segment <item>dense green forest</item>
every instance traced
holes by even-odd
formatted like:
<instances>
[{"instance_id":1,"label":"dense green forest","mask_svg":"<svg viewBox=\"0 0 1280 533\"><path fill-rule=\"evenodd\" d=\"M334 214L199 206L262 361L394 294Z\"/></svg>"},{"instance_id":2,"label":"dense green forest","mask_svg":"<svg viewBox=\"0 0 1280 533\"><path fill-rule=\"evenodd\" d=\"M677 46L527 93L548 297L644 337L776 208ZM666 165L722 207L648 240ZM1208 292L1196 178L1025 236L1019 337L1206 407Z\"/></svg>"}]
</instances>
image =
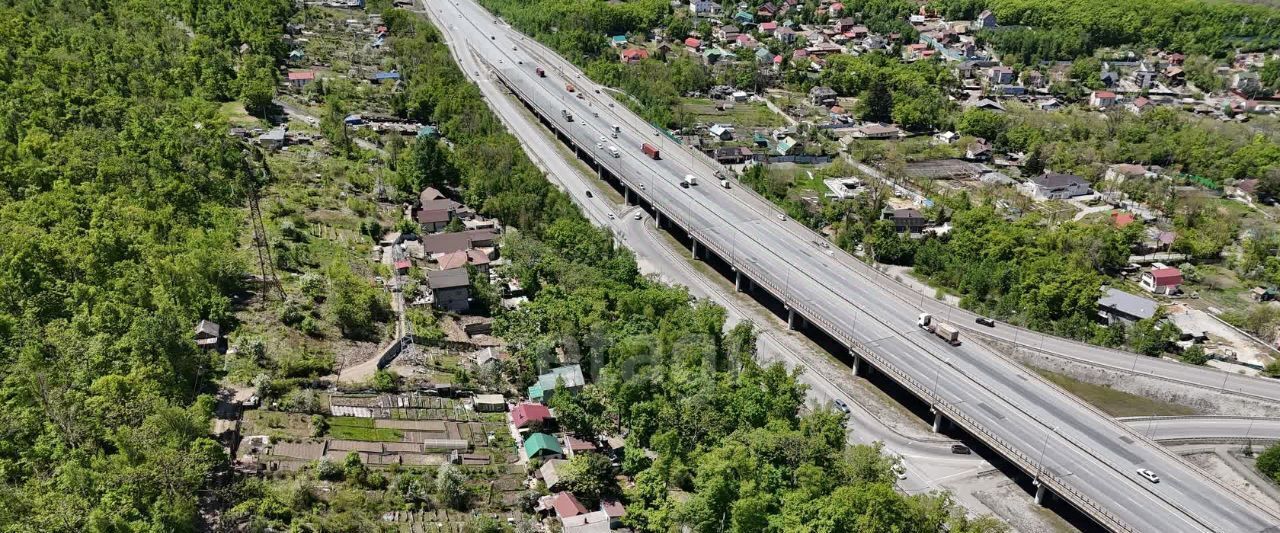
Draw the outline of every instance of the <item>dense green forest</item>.
<instances>
[{"instance_id":1,"label":"dense green forest","mask_svg":"<svg viewBox=\"0 0 1280 533\"><path fill-rule=\"evenodd\" d=\"M0 314L0 531L195 531L198 491L225 461L221 446L208 437L212 403L207 395L211 361L192 341L193 328L200 318L225 319L244 268L237 253L247 172L241 147L230 140L216 115L218 101L274 86L278 39L291 8L284 0L181 1L177 0L62 1L5 1L0 16L0 182ZM239 56L240 44L248 43L253 51Z\"/></svg>"},{"instance_id":2,"label":"dense green forest","mask_svg":"<svg viewBox=\"0 0 1280 533\"><path fill-rule=\"evenodd\" d=\"M931 0L929 5L946 18L954 20L970 20L986 8L995 14L1000 25L1013 28L984 32L982 36L1002 52L1020 56L1022 64L1032 64L1040 60L1068 60L1090 55L1099 48L1112 47L1160 48L1191 54L1201 54L1222 58L1237 48L1259 50L1276 47L1280 42L1280 9L1225 1L1181 0L1131 0L1120 2L1105 0Z\"/></svg>"}]
</instances>

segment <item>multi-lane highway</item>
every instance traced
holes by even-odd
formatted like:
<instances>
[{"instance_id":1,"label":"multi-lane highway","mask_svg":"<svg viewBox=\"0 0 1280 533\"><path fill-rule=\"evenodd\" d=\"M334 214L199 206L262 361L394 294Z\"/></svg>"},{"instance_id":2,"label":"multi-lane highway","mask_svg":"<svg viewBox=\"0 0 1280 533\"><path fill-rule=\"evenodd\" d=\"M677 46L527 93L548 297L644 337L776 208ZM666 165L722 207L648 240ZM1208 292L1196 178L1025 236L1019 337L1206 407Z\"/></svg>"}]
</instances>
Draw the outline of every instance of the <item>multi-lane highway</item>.
<instances>
[{"instance_id":1,"label":"multi-lane highway","mask_svg":"<svg viewBox=\"0 0 1280 533\"><path fill-rule=\"evenodd\" d=\"M1116 422L974 341L951 347L914 326L917 311L840 259L838 253L794 237L807 231L757 203L739 189L718 189L693 156L672 157L679 151L667 148L668 157L654 161L640 153L638 144L662 139L566 65L548 69L546 79L534 75L535 65L552 61L475 4L462 0L455 3L436 2L427 6L453 45L475 52L523 99L577 145L588 152L666 218L826 332L849 345L880 369L935 405L937 409L1036 476L1052 490L1113 529L1181 531L1264 531L1280 519L1216 482L1126 426ZM682 189L678 182L688 173L701 174L701 185ZM1150 483L1134 473L1140 467L1160 473L1161 483ZM621 157L611 158L597 144L618 145ZM564 91L566 81L577 84L583 99ZM573 112L576 121L562 121L560 110ZM623 131L617 140L610 136L614 123Z\"/></svg>"}]
</instances>

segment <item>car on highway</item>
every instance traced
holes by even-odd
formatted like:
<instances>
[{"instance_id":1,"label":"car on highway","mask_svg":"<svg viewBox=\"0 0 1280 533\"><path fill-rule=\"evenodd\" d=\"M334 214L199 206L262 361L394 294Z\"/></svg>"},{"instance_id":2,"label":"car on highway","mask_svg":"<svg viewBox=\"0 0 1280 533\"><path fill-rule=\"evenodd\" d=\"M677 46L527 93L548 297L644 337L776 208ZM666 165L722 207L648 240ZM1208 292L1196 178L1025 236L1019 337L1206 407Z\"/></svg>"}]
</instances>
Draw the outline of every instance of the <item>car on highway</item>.
<instances>
[{"instance_id":1,"label":"car on highway","mask_svg":"<svg viewBox=\"0 0 1280 533\"><path fill-rule=\"evenodd\" d=\"M787 217L786 216L785 214L781 214L781 213L776 215L779 220L781 221L785 221Z\"/></svg>"},{"instance_id":2,"label":"car on highway","mask_svg":"<svg viewBox=\"0 0 1280 533\"><path fill-rule=\"evenodd\" d=\"M1138 468L1136 471L1140 476L1152 483L1159 483L1160 479L1158 475L1152 471L1144 468Z\"/></svg>"},{"instance_id":3,"label":"car on highway","mask_svg":"<svg viewBox=\"0 0 1280 533\"><path fill-rule=\"evenodd\" d=\"M852 412L846 403L839 399L834 399L833 403L840 411L846 415L848 415Z\"/></svg>"},{"instance_id":4,"label":"car on highway","mask_svg":"<svg viewBox=\"0 0 1280 533\"><path fill-rule=\"evenodd\" d=\"M588 191L585 191L585 196L588 198L593 198L593 194L590 190L586 190Z\"/></svg>"},{"instance_id":5,"label":"car on highway","mask_svg":"<svg viewBox=\"0 0 1280 533\"><path fill-rule=\"evenodd\" d=\"M951 453L956 454L970 454L971 452L970 448L962 444L954 444L950 446Z\"/></svg>"},{"instance_id":6,"label":"car on highway","mask_svg":"<svg viewBox=\"0 0 1280 533\"><path fill-rule=\"evenodd\" d=\"M986 317L977 317L975 320L976 323L989 327L995 327L996 323L993 319Z\"/></svg>"},{"instance_id":7,"label":"car on highway","mask_svg":"<svg viewBox=\"0 0 1280 533\"><path fill-rule=\"evenodd\" d=\"M634 219L637 220L641 220L642 218L642 213L638 212L634 215Z\"/></svg>"},{"instance_id":8,"label":"car on highway","mask_svg":"<svg viewBox=\"0 0 1280 533\"><path fill-rule=\"evenodd\" d=\"M605 136L601 135L599 138L600 142L607 142L607 138Z\"/></svg>"},{"instance_id":9,"label":"car on highway","mask_svg":"<svg viewBox=\"0 0 1280 533\"><path fill-rule=\"evenodd\" d=\"M517 51L517 47L516 46L512 46L512 51Z\"/></svg>"},{"instance_id":10,"label":"car on highway","mask_svg":"<svg viewBox=\"0 0 1280 533\"><path fill-rule=\"evenodd\" d=\"M897 479L902 480L906 479L907 476L905 468L901 463L895 463L891 468Z\"/></svg>"},{"instance_id":11,"label":"car on highway","mask_svg":"<svg viewBox=\"0 0 1280 533\"><path fill-rule=\"evenodd\" d=\"M616 219L616 215L612 213L609 213L608 216L609 219Z\"/></svg>"},{"instance_id":12,"label":"car on highway","mask_svg":"<svg viewBox=\"0 0 1280 533\"><path fill-rule=\"evenodd\" d=\"M602 142L598 142L596 145L598 149L604 149L604 145Z\"/></svg>"}]
</instances>

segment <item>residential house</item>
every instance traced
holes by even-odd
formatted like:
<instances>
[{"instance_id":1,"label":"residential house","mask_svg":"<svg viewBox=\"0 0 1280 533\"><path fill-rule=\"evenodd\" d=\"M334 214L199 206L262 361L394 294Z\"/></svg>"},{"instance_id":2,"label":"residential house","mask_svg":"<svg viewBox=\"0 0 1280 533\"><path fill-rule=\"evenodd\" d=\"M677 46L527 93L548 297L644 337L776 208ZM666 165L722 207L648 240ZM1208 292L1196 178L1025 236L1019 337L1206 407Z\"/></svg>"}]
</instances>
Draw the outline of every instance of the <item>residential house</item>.
<instances>
[{"instance_id":1,"label":"residential house","mask_svg":"<svg viewBox=\"0 0 1280 533\"><path fill-rule=\"evenodd\" d=\"M685 47L688 51L695 54L699 53L703 45L700 39L689 37L684 40Z\"/></svg>"},{"instance_id":2,"label":"residential house","mask_svg":"<svg viewBox=\"0 0 1280 533\"><path fill-rule=\"evenodd\" d=\"M455 312L466 312L470 306L469 278L468 271L464 268L454 268L447 270L428 272L428 286L433 296L433 305L437 308Z\"/></svg>"},{"instance_id":3,"label":"residential house","mask_svg":"<svg viewBox=\"0 0 1280 533\"><path fill-rule=\"evenodd\" d=\"M497 245L497 234L491 230L469 230L461 232L443 233L422 236L422 244L424 253L434 261L449 253L462 250L478 249L487 253L491 259L495 258L494 252Z\"/></svg>"},{"instance_id":4,"label":"residential house","mask_svg":"<svg viewBox=\"0 0 1280 533\"><path fill-rule=\"evenodd\" d=\"M564 455L562 448L556 438L550 435L543 433L533 433L525 438L523 447L527 457L531 460L536 458L549 459L563 459ZM582 509L581 513L586 511L574 498L573 502L578 509ZM563 492L559 495L568 494L572 498L572 494ZM557 505L557 514L561 511Z\"/></svg>"},{"instance_id":5,"label":"residential house","mask_svg":"<svg viewBox=\"0 0 1280 533\"><path fill-rule=\"evenodd\" d=\"M1037 105L1038 108L1043 111L1054 111L1060 109L1062 106L1058 100L1054 98L1048 98L1048 99L1040 101Z\"/></svg>"},{"instance_id":6,"label":"residential house","mask_svg":"<svg viewBox=\"0 0 1280 533\"><path fill-rule=\"evenodd\" d=\"M1104 179L1108 181L1113 181L1119 183L1136 178L1143 178L1148 176L1148 171L1145 166L1134 164L1123 164L1111 164L1104 173Z\"/></svg>"},{"instance_id":7,"label":"residential house","mask_svg":"<svg viewBox=\"0 0 1280 533\"><path fill-rule=\"evenodd\" d=\"M1170 54L1166 58L1167 62L1173 66L1182 66L1185 60L1185 54L1175 52Z\"/></svg>"},{"instance_id":8,"label":"residential house","mask_svg":"<svg viewBox=\"0 0 1280 533\"><path fill-rule=\"evenodd\" d=\"M614 529L613 525L614 521L606 511L602 510L586 513L570 517L561 518L561 527L562 533L608 533Z\"/></svg>"},{"instance_id":9,"label":"residential house","mask_svg":"<svg viewBox=\"0 0 1280 533\"><path fill-rule=\"evenodd\" d=\"M729 24L731 25L725 25L720 27L715 30L716 36L719 40L725 42L730 41L736 38L740 32L739 27Z\"/></svg>"},{"instance_id":10,"label":"residential house","mask_svg":"<svg viewBox=\"0 0 1280 533\"><path fill-rule=\"evenodd\" d=\"M1025 71L1023 75L1023 84L1031 88L1043 88L1046 84L1046 77L1038 70Z\"/></svg>"},{"instance_id":11,"label":"residential house","mask_svg":"<svg viewBox=\"0 0 1280 533\"><path fill-rule=\"evenodd\" d=\"M794 30L785 26L780 26L773 32L773 36L781 42L789 44L795 42L796 38L796 34Z\"/></svg>"},{"instance_id":12,"label":"residential house","mask_svg":"<svg viewBox=\"0 0 1280 533\"><path fill-rule=\"evenodd\" d=\"M570 457L586 452L594 452L598 450L597 446L593 442L575 437L571 435L565 435L564 440L563 447L567 450Z\"/></svg>"},{"instance_id":13,"label":"residential house","mask_svg":"<svg viewBox=\"0 0 1280 533\"><path fill-rule=\"evenodd\" d=\"M980 13L975 21L975 27L982 29L989 29L997 27L997 21L995 15L989 10L985 10Z\"/></svg>"},{"instance_id":14,"label":"residential house","mask_svg":"<svg viewBox=\"0 0 1280 533\"><path fill-rule=\"evenodd\" d=\"M853 137L869 139L894 139L902 137L904 134L898 127L890 125L872 124L868 124L855 129L851 134Z\"/></svg>"},{"instance_id":15,"label":"residential house","mask_svg":"<svg viewBox=\"0 0 1280 533\"><path fill-rule=\"evenodd\" d=\"M920 235L923 231L928 223L928 219L919 211L913 208L897 209L892 209L886 208L882 213L882 220L891 220L895 227L896 233L907 233L913 235Z\"/></svg>"},{"instance_id":16,"label":"residential house","mask_svg":"<svg viewBox=\"0 0 1280 533\"><path fill-rule=\"evenodd\" d=\"M486 253L480 250L472 249L467 250L459 250L444 254L436 259L438 266L441 270L448 270L458 268L465 268L470 266L481 272L487 273L489 269L490 259Z\"/></svg>"},{"instance_id":17,"label":"residential house","mask_svg":"<svg viewBox=\"0 0 1280 533\"><path fill-rule=\"evenodd\" d=\"M310 83L315 80L316 76L315 72L310 70L302 70L298 71L289 71L287 75L288 83L295 88L299 89L303 88Z\"/></svg>"},{"instance_id":18,"label":"residential house","mask_svg":"<svg viewBox=\"0 0 1280 533\"><path fill-rule=\"evenodd\" d=\"M1047 172L1030 180L1032 196L1037 199L1067 199L1088 194L1092 191L1089 184L1084 178L1069 174Z\"/></svg>"},{"instance_id":19,"label":"residential house","mask_svg":"<svg viewBox=\"0 0 1280 533\"><path fill-rule=\"evenodd\" d=\"M421 228L424 233L434 233L445 230L453 217L453 209L441 208L439 209L420 209L415 212L414 218Z\"/></svg>"},{"instance_id":20,"label":"residential house","mask_svg":"<svg viewBox=\"0 0 1280 533\"><path fill-rule=\"evenodd\" d=\"M758 8L756 14L757 17L763 20L772 20L777 13L778 7L771 2L766 2Z\"/></svg>"},{"instance_id":21,"label":"residential house","mask_svg":"<svg viewBox=\"0 0 1280 533\"><path fill-rule=\"evenodd\" d=\"M1234 73L1231 78L1231 88L1238 93L1249 94L1254 94L1262 89L1260 77L1258 72L1248 71Z\"/></svg>"},{"instance_id":22,"label":"residential house","mask_svg":"<svg viewBox=\"0 0 1280 533\"><path fill-rule=\"evenodd\" d=\"M620 54L620 60L624 63L630 64L637 63L649 57L649 54L647 50L643 48L630 48L623 50Z\"/></svg>"},{"instance_id":23,"label":"residential house","mask_svg":"<svg viewBox=\"0 0 1280 533\"><path fill-rule=\"evenodd\" d=\"M1108 91L1103 91L1099 90L1092 93L1089 100L1089 105L1092 107L1101 109L1111 107L1116 103L1117 97L1115 93Z\"/></svg>"},{"instance_id":24,"label":"residential house","mask_svg":"<svg viewBox=\"0 0 1280 533\"><path fill-rule=\"evenodd\" d=\"M732 125L718 124L714 124L708 129L708 133L713 137L721 141L731 141L734 137L734 129Z\"/></svg>"},{"instance_id":25,"label":"residential house","mask_svg":"<svg viewBox=\"0 0 1280 533\"><path fill-rule=\"evenodd\" d=\"M1114 88L1121 82L1121 76L1118 72L1111 70L1110 64L1104 62L1100 76L1100 80L1105 88Z\"/></svg>"},{"instance_id":26,"label":"residential house","mask_svg":"<svg viewBox=\"0 0 1280 533\"><path fill-rule=\"evenodd\" d=\"M1135 222L1137 217L1132 213L1121 211L1115 211L1110 214L1110 220L1112 225L1118 229L1122 229Z\"/></svg>"},{"instance_id":27,"label":"residential house","mask_svg":"<svg viewBox=\"0 0 1280 533\"><path fill-rule=\"evenodd\" d=\"M774 151L778 156L786 156L799 145L799 142L791 136L787 136L776 143Z\"/></svg>"},{"instance_id":28,"label":"residential house","mask_svg":"<svg viewBox=\"0 0 1280 533\"><path fill-rule=\"evenodd\" d=\"M1000 85L1013 83L1016 78L1013 69L1006 66L1001 65L991 68L988 80L992 85Z\"/></svg>"},{"instance_id":29,"label":"residential house","mask_svg":"<svg viewBox=\"0 0 1280 533\"><path fill-rule=\"evenodd\" d=\"M990 111L1000 112L1004 112L1005 108L997 101L987 98L983 98L973 103L973 107Z\"/></svg>"},{"instance_id":30,"label":"residential house","mask_svg":"<svg viewBox=\"0 0 1280 533\"><path fill-rule=\"evenodd\" d=\"M225 344L225 340L221 333L221 329L219 324L206 319L201 319L198 323L195 329L195 342L200 349L206 350L223 351Z\"/></svg>"},{"instance_id":31,"label":"residential house","mask_svg":"<svg viewBox=\"0 0 1280 533\"><path fill-rule=\"evenodd\" d=\"M835 32L843 34L844 33L851 30L856 24L854 19L850 17L844 17L834 22L832 26Z\"/></svg>"},{"instance_id":32,"label":"residential house","mask_svg":"<svg viewBox=\"0 0 1280 533\"><path fill-rule=\"evenodd\" d=\"M401 75L395 71L386 72L380 71L374 73L370 80L373 84L392 83L397 82L401 80Z\"/></svg>"},{"instance_id":33,"label":"residential house","mask_svg":"<svg viewBox=\"0 0 1280 533\"><path fill-rule=\"evenodd\" d=\"M722 164L739 164L753 159L754 155L752 151L745 147L719 147L712 151L711 156L718 162ZM767 148L767 141L765 145Z\"/></svg>"},{"instance_id":34,"label":"residential house","mask_svg":"<svg viewBox=\"0 0 1280 533\"><path fill-rule=\"evenodd\" d=\"M1133 74L1134 78L1134 82L1139 88L1144 90L1151 88L1159 76L1159 72L1153 67L1145 61L1139 63L1138 68L1134 70Z\"/></svg>"},{"instance_id":35,"label":"residential house","mask_svg":"<svg viewBox=\"0 0 1280 533\"><path fill-rule=\"evenodd\" d=\"M539 472L547 489L552 492L558 492L562 488L561 483L568 472L567 467L571 462L564 459L550 459L545 462L542 467L539 468Z\"/></svg>"},{"instance_id":36,"label":"residential house","mask_svg":"<svg viewBox=\"0 0 1280 533\"><path fill-rule=\"evenodd\" d=\"M1170 66L1166 67L1162 73L1162 77L1165 83L1168 85L1177 87L1185 84L1185 72L1182 66L1175 66L1171 64Z\"/></svg>"},{"instance_id":37,"label":"residential house","mask_svg":"<svg viewBox=\"0 0 1280 533\"><path fill-rule=\"evenodd\" d=\"M574 364L556 368L546 373L540 375L537 382L528 388L528 394L531 401L544 402L562 384L565 389L575 393L584 386L585 382L580 365Z\"/></svg>"},{"instance_id":38,"label":"residential house","mask_svg":"<svg viewBox=\"0 0 1280 533\"><path fill-rule=\"evenodd\" d=\"M1231 197L1244 202L1253 202L1256 198L1256 191L1259 179L1246 179L1236 182L1234 185L1227 187L1225 192Z\"/></svg>"},{"instance_id":39,"label":"residential house","mask_svg":"<svg viewBox=\"0 0 1280 533\"><path fill-rule=\"evenodd\" d=\"M837 101L837 93L831 88L823 86L816 86L810 89L809 94L812 105L819 105L829 107L835 105Z\"/></svg>"},{"instance_id":40,"label":"residential house","mask_svg":"<svg viewBox=\"0 0 1280 533\"><path fill-rule=\"evenodd\" d=\"M1140 114L1154 107L1154 105L1151 100L1143 96L1139 96L1128 103L1126 107L1129 111L1135 114Z\"/></svg>"},{"instance_id":41,"label":"residential house","mask_svg":"<svg viewBox=\"0 0 1280 533\"><path fill-rule=\"evenodd\" d=\"M745 11L738 11L733 17L735 21L739 24L744 26L749 24L753 24L755 20L753 15Z\"/></svg>"},{"instance_id":42,"label":"residential house","mask_svg":"<svg viewBox=\"0 0 1280 533\"><path fill-rule=\"evenodd\" d=\"M1148 271L1143 272L1140 278L1139 285L1144 289L1154 294L1172 295L1179 292L1182 281L1182 275L1180 270L1175 267L1169 267L1159 263L1155 263Z\"/></svg>"},{"instance_id":43,"label":"residential house","mask_svg":"<svg viewBox=\"0 0 1280 533\"><path fill-rule=\"evenodd\" d=\"M287 132L284 125L273 128L259 136L256 141L259 145L270 150L277 150L281 149L287 145Z\"/></svg>"},{"instance_id":44,"label":"residential house","mask_svg":"<svg viewBox=\"0 0 1280 533\"><path fill-rule=\"evenodd\" d=\"M627 35L616 35L611 37L610 42L611 46L617 48L626 46L628 42Z\"/></svg>"},{"instance_id":45,"label":"residential house","mask_svg":"<svg viewBox=\"0 0 1280 533\"><path fill-rule=\"evenodd\" d=\"M869 34L869 30L866 26L860 25L856 25L843 32L843 35L851 39L860 39L865 38Z\"/></svg>"},{"instance_id":46,"label":"residential house","mask_svg":"<svg viewBox=\"0 0 1280 533\"><path fill-rule=\"evenodd\" d=\"M984 139L979 138L968 146L966 149L965 159L972 161L985 161L991 159L992 146Z\"/></svg>"},{"instance_id":47,"label":"residential house","mask_svg":"<svg viewBox=\"0 0 1280 533\"><path fill-rule=\"evenodd\" d=\"M526 429L533 425L542 425L547 419L551 418L551 412L545 405L534 403L525 402L517 405L509 412L509 417L513 425L518 429Z\"/></svg>"},{"instance_id":48,"label":"residential house","mask_svg":"<svg viewBox=\"0 0 1280 533\"><path fill-rule=\"evenodd\" d=\"M500 394L477 394L473 400L473 409L478 412L501 412L506 410L506 402L504 397Z\"/></svg>"},{"instance_id":49,"label":"residential house","mask_svg":"<svg viewBox=\"0 0 1280 533\"><path fill-rule=\"evenodd\" d=\"M689 3L691 14L695 16L711 16L716 15L722 12L722 9L720 5L714 2L703 0L695 0Z\"/></svg>"},{"instance_id":50,"label":"residential house","mask_svg":"<svg viewBox=\"0 0 1280 533\"><path fill-rule=\"evenodd\" d=\"M745 48L750 49L755 47L759 44L751 34L743 33L736 36L733 41L733 46L737 48ZM765 50L766 54L767 50Z\"/></svg>"},{"instance_id":51,"label":"residential house","mask_svg":"<svg viewBox=\"0 0 1280 533\"><path fill-rule=\"evenodd\" d=\"M1105 287L1102 290L1103 294L1097 302L1098 316L1109 325L1120 323L1120 324L1131 325L1140 320L1150 319L1154 317L1158 308L1159 304L1152 300L1113 288Z\"/></svg>"},{"instance_id":52,"label":"residential house","mask_svg":"<svg viewBox=\"0 0 1280 533\"><path fill-rule=\"evenodd\" d=\"M505 359L501 349L496 349L492 346L487 346L472 352L471 356L474 364L478 368L495 367Z\"/></svg>"},{"instance_id":53,"label":"residential house","mask_svg":"<svg viewBox=\"0 0 1280 533\"><path fill-rule=\"evenodd\" d=\"M773 35L778 28L778 24L775 22L769 21L771 22L765 22L758 25L757 30L763 35Z\"/></svg>"}]
</instances>

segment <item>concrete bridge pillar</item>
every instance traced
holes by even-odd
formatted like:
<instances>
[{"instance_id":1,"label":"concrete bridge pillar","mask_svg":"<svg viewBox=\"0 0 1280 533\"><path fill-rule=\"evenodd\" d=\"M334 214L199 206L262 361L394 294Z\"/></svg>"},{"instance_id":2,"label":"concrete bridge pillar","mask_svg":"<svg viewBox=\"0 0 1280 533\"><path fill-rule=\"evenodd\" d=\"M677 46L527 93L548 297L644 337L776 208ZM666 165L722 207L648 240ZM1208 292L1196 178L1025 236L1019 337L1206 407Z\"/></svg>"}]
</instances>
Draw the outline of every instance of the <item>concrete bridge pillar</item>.
<instances>
[{"instance_id":1,"label":"concrete bridge pillar","mask_svg":"<svg viewBox=\"0 0 1280 533\"><path fill-rule=\"evenodd\" d=\"M793 308L787 307L787 317L788 329L792 330L796 330L796 314Z\"/></svg>"},{"instance_id":2,"label":"concrete bridge pillar","mask_svg":"<svg viewBox=\"0 0 1280 533\"><path fill-rule=\"evenodd\" d=\"M624 205L630 205L631 201L631 191L629 187L623 186L624 198Z\"/></svg>"},{"instance_id":3,"label":"concrete bridge pillar","mask_svg":"<svg viewBox=\"0 0 1280 533\"><path fill-rule=\"evenodd\" d=\"M696 239L691 239L691 258L696 259L698 258L698 243Z\"/></svg>"},{"instance_id":4,"label":"concrete bridge pillar","mask_svg":"<svg viewBox=\"0 0 1280 533\"><path fill-rule=\"evenodd\" d=\"M1051 493L1048 492L1045 485L1037 480L1036 483L1037 486L1034 500L1037 505L1045 505L1045 501L1047 497L1051 496Z\"/></svg>"},{"instance_id":5,"label":"concrete bridge pillar","mask_svg":"<svg viewBox=\"0 0 1280 533\"><path fill-rule=\"evenodd\" d=\"M935 411L934 416L934 420L932 426L933 432L938 433L942 430L945 423L945 419L943 415L940 411Z\"/></svg>"},{"instance_id":6,"label":"concrete bridge pillar","mask_svg":"<svg viewBox=\"0 0 1280 533\"><path fill-rule=\"evenodd\" d=\"M862 358L855 352L851 351L852 359L852 375L857 376L861 374L862 366Z\"/></svg>"},{"instance_id":7,"label":"concrete bridge pillar","mask_svg":"<svg viewBox=\"0 0 1280 533\"><path fill-rule=\"evenodd\" d=\"M655 223L655 227L660 228L662 227L662 212L655 208L654 219Z\"/></svg>"},{"instance_id":8,"label":"concrete bridge pillar","mask_svg":"<svg viewBox=\"0 0 1280 533\"><path fill-rule=\"evenodd\" d=\"M735 290L738 292L742 292L742 287L743 277L741 271L735 271Z\"/></svg>"}]
</instances>

